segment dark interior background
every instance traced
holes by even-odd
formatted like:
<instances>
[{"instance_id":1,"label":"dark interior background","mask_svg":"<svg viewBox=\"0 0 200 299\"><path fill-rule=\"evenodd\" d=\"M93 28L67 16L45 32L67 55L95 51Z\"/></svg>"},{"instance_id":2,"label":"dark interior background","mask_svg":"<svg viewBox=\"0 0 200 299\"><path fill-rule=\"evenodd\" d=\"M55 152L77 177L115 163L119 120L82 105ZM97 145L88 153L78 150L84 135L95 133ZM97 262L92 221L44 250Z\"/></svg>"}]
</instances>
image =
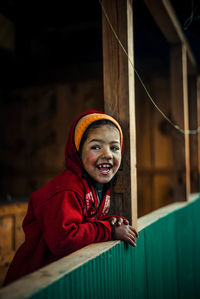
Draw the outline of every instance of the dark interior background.
<instances>
[{"instance_id":1,"label":"dark interior background","mask_svg":"<svg viewBox=\"0 0 200 299\"><path fill-rule=\"evenodd\" d=\"M85 109L103 109L103 81L101 7L99 1L44 1L32 0L28 1L0 0L0 13L14 24L14 50L10 50L0 46L0 136L1 147L0 152L0 182L1 198L8 198L8 193L12 197L29 196L31 192L40 187L62 170L64 157L63 152L67 134L71 123L76 116ZM148 86L153 95L157 96L156 92L161 89L168 90L168 83L156 83L152 81L155 77L169 76L169 46L145 5L144 1L133 0L134 24L134 44L135 66L140 75ZM200 1L173 0L173 6L185 34L189 42L199 67L200 63ZM143 118L143 111L139 109L145 105L147 99L139 86L136 91L138 112L138 144L140 144L141 129ZM170 130L164 120L159 120L158 129L164 134ZM170 116L167 104L168 98L159 94L158 98L163 98L162 104L165 113ZM151 129L144 142L149 138L149 143L152 143ZM150 156L156 155L154 149L150 145L151 151ZM151 106L148 111L150 116L155 108ZM171 188L168 189L168 197L172 196ZM138 154L139 165L141 151L139 147ZM145 124L144 130L150 126ZM0 32L5 28L1 27Z\"/></svg>"},{"instance_id":2,"label":"dark interior background","mask_svg":"<svg viewBox=\"0 0 200 299\"><path fill-rule=\"evenodd\" d=\"M101 21L101 7L98 1L70 1L66 2L62 1L26 1L2 0L0 3L0 12L14 23L16 30L16 45L14 54L0 48L1 80L2 87L21 86L47 81L59 80L68 76L71 77L78 74L81 68L86 68L86 73L93 70L91 65L99 63L99 71L102 71L102 44ZM161 54L165 58L167 50L166 42L160 33L159 37L159 30L155 31L156 24L152 22L151 17L143 1L133 0L135 31L135 52L136 60L156 60L158 63ZM200 1L194 0L190 1L186 0L181 1L175 0L172 4L185 34L188 39L195 57L199 66L200 62ZM89 69L85 66L89 64Z\"/></svg>"}]
</instances>

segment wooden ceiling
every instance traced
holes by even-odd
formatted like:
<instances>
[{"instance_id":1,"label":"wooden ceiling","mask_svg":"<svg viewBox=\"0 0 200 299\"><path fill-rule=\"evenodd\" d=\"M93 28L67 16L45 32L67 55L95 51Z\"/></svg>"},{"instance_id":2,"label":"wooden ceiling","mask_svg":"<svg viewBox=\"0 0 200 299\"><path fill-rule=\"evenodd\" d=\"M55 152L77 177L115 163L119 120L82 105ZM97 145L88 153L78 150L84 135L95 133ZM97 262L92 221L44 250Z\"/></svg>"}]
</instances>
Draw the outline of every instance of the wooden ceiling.
<instances>
[{"instance_id":1,"label":"wooden ceiling","mask_svg":"<svg viewBox=\"0 0 200 299\"><path fill-rule=\"evenodd\" d=\"M45 1L31 0L29 1L1 0L0 5L0 13L14 24L16 31L16 41L14 53L7 52L2 47L0 50L0 61L6 71L9 67L16 78L18 68L22 69L24 81L30 76L30 81L45 69L48 74L50 69L64 68L66 66L70 67L75 65L98 64L102 64L102 43L101 20L101 7L98 0L94 1L70 1L66 2L60 1ZM134 16L134 25L135 51L136 59L142 62L160 60L161 65L166 65L168 61L169 47L165 39L157 26L151 16L143 1L133 0ZM173 5L184 33L189 41L190 45L199 66L200 64L200 1L195 0L191 1L185 0L184 1L174 0ZM41 76L45 76L44 72Z\"/></svg>"}]
</instances>

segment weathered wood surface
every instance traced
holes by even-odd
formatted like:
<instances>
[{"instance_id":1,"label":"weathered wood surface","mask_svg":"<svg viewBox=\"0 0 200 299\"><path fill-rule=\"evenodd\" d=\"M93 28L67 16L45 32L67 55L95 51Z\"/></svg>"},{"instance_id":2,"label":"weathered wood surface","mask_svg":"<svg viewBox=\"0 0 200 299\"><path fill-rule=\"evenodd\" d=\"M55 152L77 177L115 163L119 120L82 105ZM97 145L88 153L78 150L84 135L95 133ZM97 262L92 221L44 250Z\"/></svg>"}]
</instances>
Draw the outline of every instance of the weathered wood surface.
<instances>
[{"instance_id":1,"label":"weathered wood surface","mask_svg":"<svg viewBox=\"0 0 200 299\"><path fill-rule=\"evenodd\" d=\"M200 127L200 76L198 76L197 79L197 126ZM197 190L200 190L200 131L198 134L198 140L197 138L198 146L198 175L199 185L199 189Z\"/></svg>"},{"instance_id":2,"label":"weathered wood surface","mask_svg":"<svg viewBox=\"0 0 200 299\"><path fill-rule=\"evenodd\" d=\"M154 210L173 202L173 155L172 138L171 134L172 128L170 124L169 124L152 104L138 80L136 80L136 107L137 147L137 171L138 193L138 215L140 217ZM147 88L158 105L165 114L169 116L170 112L170 87L169 78L162 73L158 74L153 74L148 80L144 81Z\"/></svg>"},{"instance_id":3,"label":"weathered wood surface","mask_svg":"<svg viewBox=\"0 0 200 299\"><path fill-rule=\"evenodd\" d=\"M135 137L136 133L135 122L135 101L134 78L134 71L127 57L117 41L103 13L102 12L103 17L102 21L103 39L103 63L104 85L104 100L105 112L116 118L121 124L124 135L124 147L123 162L119 174L119 182L115 188L114 209L114 213L120 214L128 218L134 226L136 226L137 214L137 195L136 172L136 144ZM134 63L133 52L133 30L132 9L132 5L131 1L115 0L108 1L104 0L103 5L114 29L129 55L130 60Z\"/></svg>"},{"instance_id":4,"label":"weathered wood surface","mask_svg":"<svg viewBox=\"0 0 200 299\"><path fill-rule=\"evenodd\" d=\"M0 177L1 194L11 193L16 197L29 197L32 192L40 188L64 170L65 166L64 150L70 128L73 122L79 114L87 110L103 110L103 85L100 79L84 77L82 72L82 79L74 79L74 81L60 82L55 82L50 85L32 86L24 88L17 88L1 95L0 118L3 123L7 123L3 130L4 134L0 134L1 154L0 158L1 170L4 175ZM8 114L11 121L7 122ZM12 134L12 141L10 137Z\"/></svg>"},{"instance_id":5,"label":"weathered wood surface","mask_svg":"<svg viewBox=\"0 0 200 299\"><path fill-rule=\"evenodd\" d=\"M0 208L0 286L2 284L9 266L11 262L16 251L23 242L24 240L24 233L22 227L22 222L26 213L27 207L27 203L0 204Z\"/></svg>"},{"instance_id":6,"label":"weathered wood surface","mask_svg":"<svg viewBox=\"0 0 200 299\"><path fill-rule=\"evenodd\" d=\"M191 189L191 193L198 192L199 188L199 183L198 162L198 155L199 157L198 148L198 134L193 135L192 133L189 137L190 145L190 171ZM195 76L190 76L188 79L188 92L189 112L189 128L192 129L196 129L198 126L198 110L197 103L198 105L197 81L197 77Z\"/></svg>"},{"instance_id":7,"label":"weathered wood surface","mask_svg":"<svg viewBox=\"0 0 200 299\"><path fill-rule=\"evenodd\" d=\"M185 130L189 130L188 107L188 94L187 71L187 56L186 47L182 45L171 46L170 72L171 90L171 109L172 119L174 123L178 125L181 129ZM173 164L174 164L174 201L186 200L189 198L190 190L190 166L189 143L189 134L183 134L174 128L172 132L173 136L174 158Z\"/></svg>"}]
</instances>

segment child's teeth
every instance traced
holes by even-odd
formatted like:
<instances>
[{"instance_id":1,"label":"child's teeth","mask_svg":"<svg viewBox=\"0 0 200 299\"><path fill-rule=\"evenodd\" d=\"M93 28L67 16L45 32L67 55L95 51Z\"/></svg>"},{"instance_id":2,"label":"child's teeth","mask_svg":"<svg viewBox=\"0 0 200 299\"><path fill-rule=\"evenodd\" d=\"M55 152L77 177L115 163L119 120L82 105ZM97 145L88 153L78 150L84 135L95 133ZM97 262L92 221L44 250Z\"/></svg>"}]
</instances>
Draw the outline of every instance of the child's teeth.
<instances>
[{"instance_id":1,"label":"child's teeth","mask_svg":"<svg viewBox=\"0 0 200 299\"><path fill-rule=\"evenodd\" d=\"M98 167L99 169L103 168L107 168L107 169L111 168L111 165L107 164L102 164L98 165Z\"/></svg>"}]
</instances>

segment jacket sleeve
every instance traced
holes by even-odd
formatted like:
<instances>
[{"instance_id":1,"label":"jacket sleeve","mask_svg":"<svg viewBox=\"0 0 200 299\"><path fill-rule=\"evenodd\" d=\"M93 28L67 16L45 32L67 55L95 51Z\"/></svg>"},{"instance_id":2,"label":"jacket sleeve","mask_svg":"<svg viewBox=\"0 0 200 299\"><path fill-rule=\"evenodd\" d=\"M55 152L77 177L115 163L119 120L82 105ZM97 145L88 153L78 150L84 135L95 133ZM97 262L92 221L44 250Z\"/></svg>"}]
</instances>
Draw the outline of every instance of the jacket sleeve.
<instances>
[{"instance_id":1,"label":"jacket sleeve","mask_svg":"<svg viewBox=\"0 0 200 299\"><path fill-rule=\"evenodd\" d=\"M110 224L107 220L103 220L91 222L84 222L84 217L83 217L81 201L79 201L77 195L72 191L65 191L57 194L52 198L46 204L36 211L36 217L38 220L45 240L49 248L52 252L54 254L61 257L92 243L104 241L111 240L111 228Z\"/></svg>"}]
</instances>

